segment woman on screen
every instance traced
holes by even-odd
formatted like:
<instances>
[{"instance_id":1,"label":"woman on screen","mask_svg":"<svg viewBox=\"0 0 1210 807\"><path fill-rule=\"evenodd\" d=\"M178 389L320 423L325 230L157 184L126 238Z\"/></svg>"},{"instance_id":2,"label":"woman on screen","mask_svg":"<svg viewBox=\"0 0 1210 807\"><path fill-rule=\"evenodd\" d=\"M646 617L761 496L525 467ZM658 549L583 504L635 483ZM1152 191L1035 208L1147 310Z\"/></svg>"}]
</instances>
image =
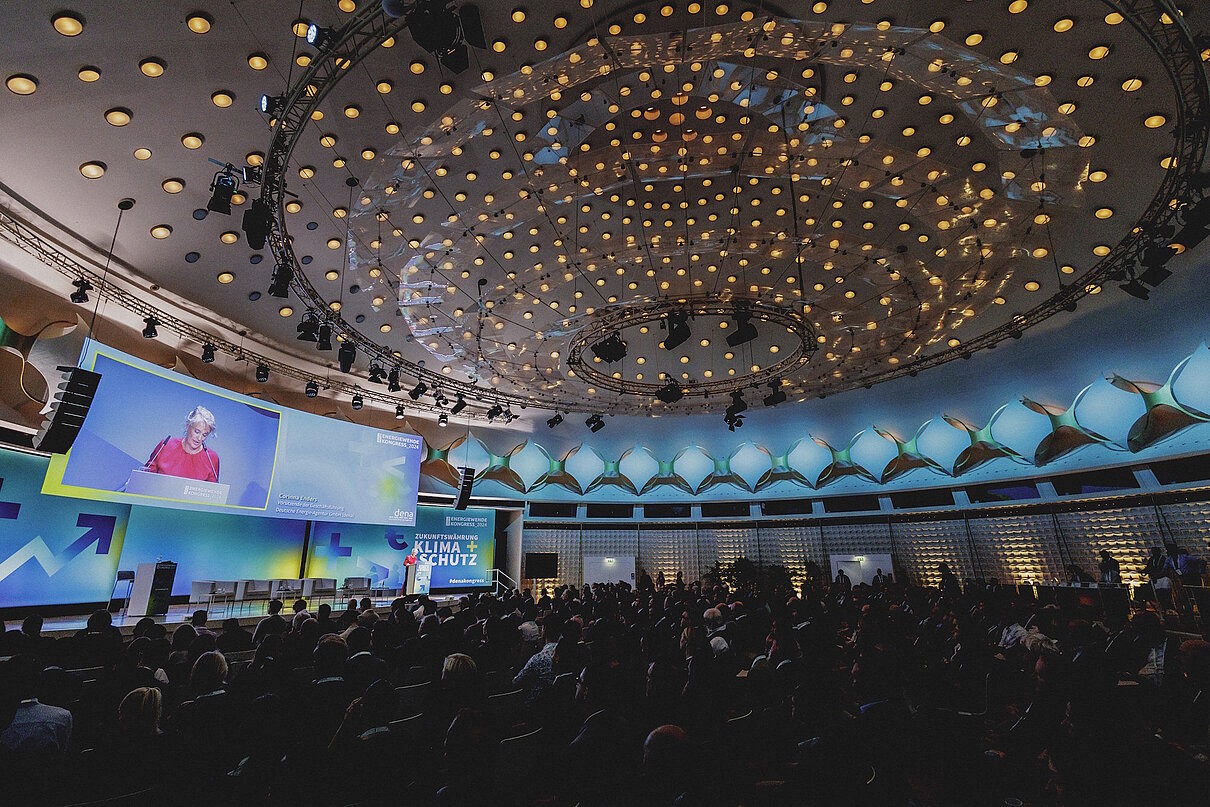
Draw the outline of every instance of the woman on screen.
<instances>
[{"instance_id":1,"label":"woman on screen","mask_svg":"<svg viewBox=\"0 0 1210 807\"><path fill-rule=\"evenodd\" d=\"M183 437L167 436L157 444L144 467L149 472L209 482L219 482L219 456L205 445L205 441L215 432L215 418L209 410L199 404L186 417Z\"/></svg>"}]
</instances>

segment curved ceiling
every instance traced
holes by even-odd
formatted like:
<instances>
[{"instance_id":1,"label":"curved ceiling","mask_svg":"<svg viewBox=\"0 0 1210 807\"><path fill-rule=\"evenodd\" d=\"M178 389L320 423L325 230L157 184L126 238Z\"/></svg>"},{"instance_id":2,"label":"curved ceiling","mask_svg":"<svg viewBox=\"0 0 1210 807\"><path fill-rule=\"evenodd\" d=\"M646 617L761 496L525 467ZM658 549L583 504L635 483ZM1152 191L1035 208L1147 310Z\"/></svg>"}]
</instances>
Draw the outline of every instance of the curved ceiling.
<instances>
[{"instance_id":1,"label":"curved ceiling","mask_svg":"<svg viewBox=\"0 0 1210 807\"><path fill-rule=\"evenodd\" d=\"M403 32L355 66L319 104L291 157L285 222L308 281L322 297L324 317L338 315L407 361L484 390L482 410L496 388L546 408L643 412L721 410L732 398L688 396L672 404L595 385L568 365L577 332L612 310L700 297L727 303L753 299L802 313L817 352L779 377L792 400L824 394L975 339L1079 279L1136 226L1169 169L1178 105L1164 61L1104 2L838 0L787 10L759 4L554 0L539 7L518 2L480 4L488 48L470 50L467 70L451 74ZM115 241L119 269L155 297L211 313L214 325L275 346L305 374L371 387L364 356L345 377L335 359L294 338L305 302L268 296L273 255L249 248L239 217L259 188L243 187L230 217L205 211L216 162L258 166L272 134L257 99L283 92L319 53L305 41L305 22L338 28L356 15L349 0L266 4L245 0L190 14L186 6L124 2L78 5L69 12L79 25L53 23L63 6L35 1L7 14L8 45L0 63L9 88L0 100L0 181L43 216L104 250L113 234L117 199L134 198ZM731 377L740 386L797 346L786 329L759 322L755 339L732 348L733 318L705 313L688 321L693 335L671 351L656 320L619 325L627 356L614 364L583 354L592 369L622 382L696 384ZM1096 286L1082 309L1104 317L1131 300L1113 286ZM1186 9L1191 30L1202 31L1208 12L1198 3ZM275 377L295 394L302 382Z\"/></svg>"}]
</instances>

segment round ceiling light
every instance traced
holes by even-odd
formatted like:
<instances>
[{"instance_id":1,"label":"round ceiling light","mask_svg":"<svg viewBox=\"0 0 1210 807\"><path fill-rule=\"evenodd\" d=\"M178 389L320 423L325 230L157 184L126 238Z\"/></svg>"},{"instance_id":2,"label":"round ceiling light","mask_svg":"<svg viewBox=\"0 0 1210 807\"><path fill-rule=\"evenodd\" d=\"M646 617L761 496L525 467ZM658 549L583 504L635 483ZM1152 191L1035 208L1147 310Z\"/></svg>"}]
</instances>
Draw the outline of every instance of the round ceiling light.
<instances>
[{"instance_id":1,"label":"round ceiling light","mask_svg":"<svg viewBox=\"0 0 1210 807\"><path fill-rule=\"evenodd\" d=\"M221 284L230 284L235 279L235 275L231 272L225 271L217 274L217 281Z\"/></svg>"},{"instance_id":2,"label":"round ceiling light","mask_svg":"<svg viewBox=\"0 0 1210 807\"><path fill-rule=\"evenodd\" d=\"M231 106L233 102L233 95L229 92L221 90L212 94L211 98L212 102L216 107L223 108L227 108Z\"/></svg>"},{"instance_id":3,"label":"round ceiling light","mask_svg":"<svg viewBox=\"0 0 1210 807\"><path fill-rule=\"evenodd\" d=\"M212 26L212 19L206 14L202 12L194 12L187 18L186 23L189 29L196 34L204 34L210 31Z\"/></svg>"},{"instance_id":4,"label":"round ceiling light","mask_svg":"<svg viewBox=\"0 0 1210 807\"><path fill-rule=\"evenodd\" d=\"M123 108L114 108L109 110L105 114L105 120L111 125L117 127L121 127L129 124L132 118L132 114L130 110Z\"/></svg>"},{"instance_id":5,"label":"round ceiling light","mask_svg":"<svg viewBox=\"0 0 1210 807\"><path fill-rule=\"evenodd\" d=\"M155 226L151 229L150 233L152 237L158 240L162 240L168 238L172 232L171 226L164 224Z\"/></svg>"},{"instance_id":6,"label":"round ceiling light","mask_svg":"<svg viewBox=\"0 0 1210 807\"><path fill-rule=\"evenodd\" d=\"M157 58L147 58L139 63L140 70L145 76L155 78L162 76L165 70L165 63L161 60Z\"/></svg>"},{"instance_id":7,"label":"round ceiling light","mask_svg":"<svg viewBox=\"0 0 1210 807\"><path fill-rule=\"evenodd\" d=\"M237 232L233 231L225 231L220 236L220 241L225 244L229 245L234 244L239 240L239 236Z\"/></svg>"},{"instance_id":8,"label":"round ceiling light","mask_svg":"<svg viewBox=\"0 0 1210 807\"><path fill-rule=\"evenodd\" d=\"M170 178L163 181L161 186L164 191L170 194L175 194L179 193L183 190L185 185L184 181L178 178Z\"/></svg>"},{"instance_id":9,"label":"round ceiling light","mask_svg":"<svg viewBox=\"0 0 1210 807\"><path fill-rule=\"evenodd\" d=\"M1166 122L1165 116L1158 114L1147 117L1144 121L1144 125L1148 128L1154 129L1162 127Z\"/></svg>"},{"instance_id":10,"label":"round ceiling light","mask_svg":"<svg viewBox=\"0 0 1210 807\"><path fill-rule=\"evenodd\" d=\"M248 63L250 68L258 71L266 69L268 65L268 57L262 53L256 52L258 53L253 53L248 56Z\"/></svg>"},{"instance_id":11,"label":"round ceiling light","mask_svg":"<svg viewBox=\"0 0 1210 807\"><path fill-rule=\"evenodd\" d=\"M53 28L60 34L69 37L75 37L82 33L84 26L84 22L83 18L73 12L64 12L57 13L52 19Z\"/></svg>"},{"instance_id":12,"label":"round ceiling light","mask_svg":"<svg viewBox=\"0 0 1210 807\"><path fill-rule=\"evenodd\" d=\"M195 150L201 147L204 142L204 137L198 133L189 133L181 137L181 142L184 147L191 150Z\"/></svg>"},{"instance_id":13,"label":"round ceiling light","mask_svg":"<svg viewBox=\"0 0 1210 807\"><path fill-rule=\"evenodd\" d=\"M137 160L144 161L150 159L152 155L152 151L145 147L141 147L134 150L133 155Z\"/></svg>"},{"instance_id":14,"label":"round ceiling light","mask_svg":"<svg viewBox=\"0 0 1210 807\"><path fill-rule=\"evenodd\" d=\"M31 95L36 91L38 84L37 80L34 76L26 74L13 74L6 79L6 85L9 90L15 94L25 96Z\"/></svg>"},{"instance_id":15,"label":"round ceiling light","mask_svg":"<svg viewBox=\"0 0 1210 807\"><path fill-rule=\"evenodd\" d=\"M101 73L99 68L92 66L84 66L78 71L77 75L80 80L86 83L92 83L98 81L101 77Z\"/></svg>"},{"instance_id":16,"label":"round ceiling light","mask_svg":"<svg viewBox=\"0 0 1210 807\"><path fill-rule=\"evenodd\" d=\"M90 161L82 164L79 168L80 173L86 178L91 179L98 179L102 177L106 170L106 165L98 161Z\"/></svg>"}]
</instances>

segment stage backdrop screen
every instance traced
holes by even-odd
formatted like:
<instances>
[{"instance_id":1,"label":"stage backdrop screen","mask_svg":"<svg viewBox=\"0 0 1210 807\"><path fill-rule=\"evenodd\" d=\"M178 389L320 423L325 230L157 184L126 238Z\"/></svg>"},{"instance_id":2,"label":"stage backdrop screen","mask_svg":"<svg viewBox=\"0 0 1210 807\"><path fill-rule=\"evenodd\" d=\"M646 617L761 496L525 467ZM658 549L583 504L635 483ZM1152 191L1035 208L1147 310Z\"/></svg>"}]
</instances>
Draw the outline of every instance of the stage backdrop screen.
<instances>
[{"instance_id":1,"label":"stage backdrop screen","mask_svg":"<svg viewBox=\"0 0 1210 807\"><path fill-rule=\"evenodd\" d=\"M406 525L414 525L422 446L420 436L375 429L285 408L232 392L159 367L94 343L86 353L82 365L101 374L99 388L78 437L69 453L52 457L42 493L143 505L297 519Z\"/></svg>"},{"instance_id":2,"label":"stage backdrop screen","mask_svg":"<svg viewBox=\"0 0 1210 807\"><path fill-rule=\"evenodd\" d=\"M41 495L39 491L47 468L47 460L41 457L0 449L0 607L108 602L112 592L130 507L105 502L73 501Z\"/></svg>"},{"instance_id":3,"label":"stage backdrop screen","mask_svg":"<svg viewBox=\"0 0 1210 807\"><path fill-rule=\"evenodd\" d=\"M158 560L173 561L178 564L172 595L189 595L194 580L235 581L251 579L298 578L306 529L306 520L258 518L248 519L236 514L179 510L134 506L131 511L119 563L120 568L133 570L141 563L152 563Z\"/></svg>"},{"instance_id":4,"label":"stage backdrop screen","mask_svg":"<svg viewBox=\"0 0 1210 807\"><path fill-rule=\"evenodd\" d=\"M419 506L415 528L403 529L391 526L354 525L316 521L312 526L307 572L308 577L336 578L339 585L347 577L365 576L390 587L400 587L405 558L415 550L418 557L433 562L430 590L490 588L494 563L495 511L490 509L471 509L459 511L447 507Z\"/></svg>"}]
</instances>

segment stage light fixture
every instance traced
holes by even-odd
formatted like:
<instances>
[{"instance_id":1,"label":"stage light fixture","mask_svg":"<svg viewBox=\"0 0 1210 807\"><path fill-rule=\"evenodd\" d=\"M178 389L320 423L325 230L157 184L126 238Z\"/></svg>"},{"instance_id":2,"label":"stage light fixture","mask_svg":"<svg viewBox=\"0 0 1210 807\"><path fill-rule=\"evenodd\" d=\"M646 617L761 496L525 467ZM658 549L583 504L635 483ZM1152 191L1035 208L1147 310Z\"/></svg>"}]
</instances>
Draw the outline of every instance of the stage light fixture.
<instances>
[{"instance_id":1,"label":"stage light fixture","mask_svg":"<svg viewBox=\"0 0 1210 807\"><path fill-rule=\"evenodd\" d=\"M84 304L89 301L88 292L93 288L90 282L86 279L82 278L78 278L71 283L77 290L70 295L70 302L77 304Z\"/></svg>"},{"instance_id":2,"label":"stage light fixture","mask_svg":"<svg viewBox=\"0 0 1210 807\"><path fill-rule=\"evenodd\" d=\"M671 404L675 403L683 398L684 392L681 386L673 380L669 379L666 384L656 391L655 396L661 401L667 404Z\"/></svg>"},{"instance_id":3,"label":"stage light fixture","mask_svg":"<svg viewBox=\"0 0 1210 807\"><path fill-rule=\"evenodd\" d=\"M664 350L672 350L684 343L691 335L691 330L688 324L689 313L683 310L670 312L661 320L661 327L665 329L667 333L663 341Z\"/></svg>"},{"instance_id":4,"label":"stage light fixture","mask_svg":"<svg viewBox=\"0 0 1210 807\"><path fill-rule=\"evenodd\" d=\"M732 403L726 410L726 414L731 416L739 414L747 410L748 406L744 399L742 390L736 390L729 393L732 399Z\"/></svg>"},{"instance_id":5,"label":"stage light fixture","mask_svg":"<svg viewBox=\"0 0 1210 807\"><path fill-rule=\"evenodd\" d=\"M255 376L258 383L265 383L269 380L270 371L268 366L262 363L257 365L255 372Z\"/></svg>"},{"instance_id":6,"label":"stage light fixture","mask_svg":"<svg viewBox=\"0 0 1210 807\"><path fill-rule=\"evenodd\" d=\"M1149 300L1149 288L1136 279L1131 279L1124 283L1120 284L1120 288L1127 293L1141 300Z\"/></svg>"},{"instance_id":7,"label":"stage light fixture","mask_svg":"<svg viewBox=\"0 0 1210 807\"><path fill-rule=\"evenodd\" d=\"M334 29L321 26L313 22L307 27L306 38L307 43L315 47L318 51L323 52L329 50L335 42L335 33Z\"/></svg>"},{"instance_id":8,"label":"stage light fixture","mask_svg":"<svg viewBox=\"0 0 1210 807\"><path fill-rule=\"evenodd\" d=\"M455 73L463 72L469 65L468 45L480 49L486 49L487 44L478 7L472 4L465 5L456 11L446 0L420 0L410 5L402 0L383 0L382 7L385 14L393 18L406 17L408 30L416 44L436 57L443 67Z\"/></svg>"},{"instance_id":9,"label":"stage light fixture","mask_svg":"<svg viewBox=\"0 0 1210 807\"><path fill-rule=\"evenodd\" d=\"M397 404L395 410L395 420L403 420L405 416L404 408L402 404Z\"/></svg>"},{"instance_id":10,"label":"stage light fixture","mask_svg":"<svg viewBox=\"0 0 1210 807\"><path fill-rule=\"evenodd\" d=\"M486 414L489 422L494 421L495 418L501 416L503 413L503 408L497 403L487 410Z\"/></svg>"},{"instance_id":11,"label":"stage light fixture","mask_svg":"<svg viewBox=\"0 0 1210 807\"><path fill-rule=\"evenodd\" d=\"M265 94L260 97L259 106L261 112L273 118L279 117L284 108L286 99L283 95L272 96Z\"/></svg>"},{"instance_id":12,"label":"stage light fixture","mask_svg":"<svg viewBox=\"0 0 1210 807\"><path fill-rule=\"evenodd\" d=\"M590 348L595 356L607 363L613 363L622 359L627 355L627 347L619 333L615 331Z\"/></svg>"},{"instance_id":13,"label":"stage light fixture","mask_svg":"<svg viewBox=\"0 0 1210 807\"><path fill-rule=\"evenodd\" d=\"M206 206L206 210L230 216L231 210L231 199L239 188L239 180L233 167L229 164L215 174L209 188L212 195Z\"/></svg>"},{"instance_id":14,"label":"stage light fixture","mask_svg":"<svg viewBox=\"0 0 1210 807\"><path fill-rule=\"evenodd\" d=\"M338 351L338 360L341 373L348 373L350 372L356 357L356 347L350 342L342 343Z\"/></svg>"},{"instance_id":15,"label":"stage light fixture","mask_svg":"<svg viewBox=\"0 0 1210 807\"><path fill-rule=\"evenodd\" d=\"M774 407L786 401L787 397L782 388L782 383L780 379L774 382L771 382L770 387L771 389L770 394L764 397L763 402L766 407Z\"/></svg>"},{"instance_id":16,"label":"stage light fixture","mask_svg":"<svg viewBox=\"0 0 1210 807\"><path fill-rule=\"evenodd\" d=\"M752 341L757 337L758 333L755 325L751 323L751 313L743 310L737 310L731 315L736 325L735 331L728 335L726 340L729 346L734 348Z\"/></svg>"},{"instance_id":17,"label":"stage light fixture","mask_svg":"<svg viewBox=\"0 0 1210 807\"><path fill-rule=\"evenodd\" d=\"M296 328L297 334L296 339L299 341L318 342L318 334L319 322L315 311L309 309L304 314Z\"/></svg>"},{"instance_id":18,"label":"stage light fixture","mask_svg":"<svg viewBox=\"0 0 1210 807\"><path fill-rule=\"evenodd\" d=\"M319 327L317 333L317 349L323 351L328 351L332 350L332 329L330 324L326 323L322 323Z\"/></svg>"},{"instance_id":19,"label":"stage light fixture","mask_svg":"<svg viewBox=\"0 0 1210 807\"><path fill-rule=\"evenodd\" d=\"M449 418L446 413L440 413L438 420L438 425L443 428L448 425Z\"/></svg>"},{"instance_id":20,"label":"stage light fixture","mask_svg":"<svg viewBox=\"0 0 1210 807\"><path fill-rule=\"evenodd\" d=\"M318 386L317 381L311 380L306 383L304 392L307 398L315 398L318 394Z\"/></svg>"},{"instance_id":21,"label":"stage light fixture","mask_svg":"<svg viewBox=\"0 0 1210 807\"><path fill-rule=\"evenodd\" d=\"M353 394L351 401L351 405L354 410L358 410L362 409L363 405L363 397L359 394Z\"/></svg>"},{"instance_id":22,"label":"stage light fixture","mask_svg":"<svg viewBox=\"0 0 1210 807\"><path fill-rule=\"evenodd\" d=\"M738 414L731 414L729 413L725 415L724 420L730 432L734 432L738 428L743 426L744 419L742 415Z\"/></svg>"},{"instance_id":23,"label":"stage light fixture","mask_svg":"<svg viewBox=\"0 0 1210 807\"><path fill-rule=\"evenodd\" d=\"M149 339L156 338L158 334L156 329L160 322L155 316L149 316L144 319L145 327L142 332L143 337Z\"/></svg>"},{"instance_id":24,"label":"stage light fixture","mask_svg":"<svg viewBox=\"0 0 1210 807\"><path fill-rule=\"evenodd\" d=\"M603 429L605 424L603 418L598 414L594 414L585 420L585 424L590 430L590 432L595 433Z\"/></svg>"},{"instance_id":25,"label":"stage light fixture","mask_svg":"<svg viewBox=\"0 0 1210 807\"><path fill-rule=\"evenodd\" d=\"M213 363L215 359L215 346L209 343L204 343L202 347L201 360L205 364Z\"/></svg>"},{"instance_id":26,"label":"stage light fixture","mask_svg":"<svg viewBox=\"0 0 1210 807\"><path fill-rule=\"evenodd\" d=\"M374 363L371 363L368 373L368 379L371 383L382 384L385 380L386 371L380 366Z\"/></svg>"},{"instance_id":27,"label":"stage light fixture","mask_svg":"<svg viewBox=\"0 0 1210 807\"><path fill-rule=\"evenodd\" d=\"M293 268L290 264L284 263L278 263L274 270L268 292L273 297L284 299L289 297L289 287L293 277Z\"/></svg>"},{"instance_id":28,"label":"stage light fixture","mask_svg":"<svg viewBox=\"0 0 1210 807\"><path fill-rule=\"evenodd\" d=\"M546 421L549 428L554 428L563 422L563 417L561 413L557 413Z\"/></svg>"},{"instance_id":29,"label":"stage light fixture","mask_svg":"<svg viewBox=\"0 0 1210 807\"><path fill-rule=\"evenodd\" d=\"M272 210L268 202L258 198L253 200L249 209L244 212L242 222L242 228L247 238L249 247L254 250L260 250L264 248L271 229L272 219Z\"/></svg>"},{"instance_id":30,"label":"stage light fixture","mask_svg":"<svg viewBox=\"0 0 1210 807\"><path fill-rule=\"evenodd\" d=\"M455 415L459 414L467 405L463 395L460 393L456 395L456 399L454 405L451 407L450 414Z\"/></svg>"},{"instance_id":31,"label":"stage light fixture","mask_svg":"<svg viewBox=\"0 0 1210 807\"><path fill-rule=\"evenodd\" d=\"M388 373L387 380L388 392L398 392L402 390L399 382L400 378L400 372L398 368L394 368Z\"/></svg>"},{"instance_id":32,"label":"stage light fixture","mask_svg":"<svg viewBox=\"0 0 1210 807\"><path fill-rule=\"evenodd\" d=\"M419 381L414 388L408 392L408 396L415 401L419 399L428 389L426 384L422 381Z\"/></svg>"}]
</instances>

